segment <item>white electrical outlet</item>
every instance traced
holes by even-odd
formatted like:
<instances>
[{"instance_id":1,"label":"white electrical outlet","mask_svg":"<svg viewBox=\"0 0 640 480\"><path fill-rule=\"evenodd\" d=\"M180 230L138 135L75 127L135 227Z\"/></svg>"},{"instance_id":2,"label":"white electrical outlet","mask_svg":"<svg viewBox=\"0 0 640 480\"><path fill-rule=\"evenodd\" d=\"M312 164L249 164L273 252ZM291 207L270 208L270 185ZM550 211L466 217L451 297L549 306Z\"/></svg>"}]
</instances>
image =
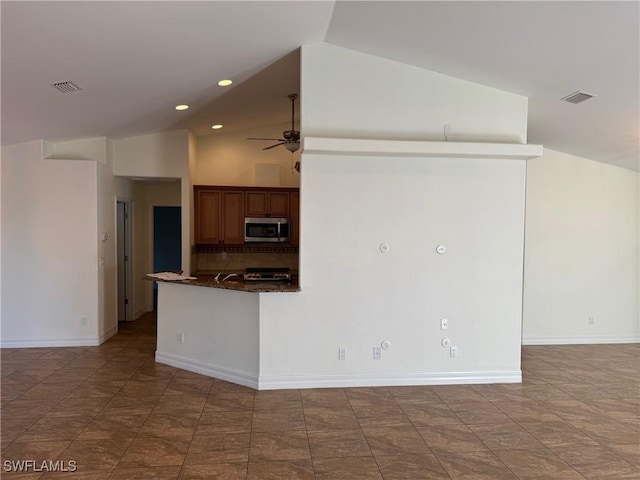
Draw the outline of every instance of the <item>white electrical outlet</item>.
<instances>
[{"instance_id":1,"label":"white electrical outlet","mask_svg":"<svg viewBox=\"0 0 640 480\"><path fill-rule=\"evenodd\" d=\"M346 360L346 349L344 348L339 348L338 351L338 360Z\"/></svg>"},{"instance_id":2,"label":"white electrical outlet","mask_svg":"<svg viewBox=\"0 0 640 480\"><path fill-rule=\"evenodd\" d=\"M177 332L176 335L176 339L177 343L182 344L184 343L184 333L182 332Z\"/></svg>"},{"instance_id":3,"label":"white electrical outlet","mask_svg":"<svg viewBox=\"0 0 640 480\"><path fill-rule=\"evenodd\" d=\"M87 318L83 316L83 317L80 318L80 325L83 326L87 326Z\"/></svg>"},{"instance_id":4,"label":"white electrical outlet","mask_svg":"<svg viewBox=\"0 0 640 480\"><path fill-rule=\"evenodd\" d=\"M594 317L593 316L589 316L589 317L588 321L589 325L594 325L595 321Z\"/></svg>"},{"instance_id":5,"label":"white electrical outlet","mask_svg":"<svg viewBox=\"0 0 640 480\"><path fill-rule=\"evenodd\" d=\"M441 330L447 330L448 328L448 319L444 318L442 318L441 321Z\"/></svg>"},{"instance_id":6,"label":"white electrical outlet","mask_svg":"<svg viewBox=\"0 0 640 480\"><path fill-rule=\"evenodd\" d=\"M450 357L453 358L457 357L458 353L458 347L456 346L451 346L450 349Z\"/></svg>"},{"instance_id":7,"label":"white electrical outlet","mask_svg":"<svg viewBox=\"0 0 640 480\"><path fill-rule=\"evenodd\" d=\"M376 360L380 360L381 358L381 347L373 347L373 359Z\"/></svg>"}]
</instances>

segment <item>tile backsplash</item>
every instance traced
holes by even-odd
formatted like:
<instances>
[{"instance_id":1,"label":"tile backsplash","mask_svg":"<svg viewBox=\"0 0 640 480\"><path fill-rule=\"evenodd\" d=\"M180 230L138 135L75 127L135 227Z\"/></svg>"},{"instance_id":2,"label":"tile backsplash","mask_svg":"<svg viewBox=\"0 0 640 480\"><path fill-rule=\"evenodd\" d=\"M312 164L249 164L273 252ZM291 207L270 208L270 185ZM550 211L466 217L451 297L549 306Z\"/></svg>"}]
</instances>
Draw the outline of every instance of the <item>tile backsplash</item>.
<instances>
[{"instance_id":1,"label":"tile backsplash","mask_svg":"<svg viewBox=\"0 0 640 480\"><path fill-rule=\"evenodd\" d=\"M241 271L248 267L283 267L290 268L293 272L297 272L298 268L298 253L242 253L220 252L201 252L192 254L192 271L195 273L216 273L222 271Z\"/></svg>"}]
</instances>

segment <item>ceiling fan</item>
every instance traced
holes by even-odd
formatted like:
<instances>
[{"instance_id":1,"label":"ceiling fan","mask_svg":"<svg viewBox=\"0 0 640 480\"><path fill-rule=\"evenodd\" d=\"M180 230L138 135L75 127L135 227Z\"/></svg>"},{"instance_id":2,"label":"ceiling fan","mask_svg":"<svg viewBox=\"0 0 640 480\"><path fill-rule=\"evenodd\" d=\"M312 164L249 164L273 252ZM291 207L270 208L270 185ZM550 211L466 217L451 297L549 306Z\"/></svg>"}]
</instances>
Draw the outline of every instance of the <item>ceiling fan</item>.
<instances>
[{"instance_id":1,"label":"ceiling fan","mask_svg":"<svg viewBox=\"0 0 640 480\"><path fill-rule=\"evenodd\" d=\"M291 94L287 96L291 101L291 130L285 130L283 133L283 138L276 139L274 138L246 138L249 140L270 140L280 142L273 145L263 148L263 150L271 149L284 144L284 147L292 153L296 151L300 148L300 132L294 129L294 111L295 101L299 95L295 94Z\"/></svg>"}]
</instances>

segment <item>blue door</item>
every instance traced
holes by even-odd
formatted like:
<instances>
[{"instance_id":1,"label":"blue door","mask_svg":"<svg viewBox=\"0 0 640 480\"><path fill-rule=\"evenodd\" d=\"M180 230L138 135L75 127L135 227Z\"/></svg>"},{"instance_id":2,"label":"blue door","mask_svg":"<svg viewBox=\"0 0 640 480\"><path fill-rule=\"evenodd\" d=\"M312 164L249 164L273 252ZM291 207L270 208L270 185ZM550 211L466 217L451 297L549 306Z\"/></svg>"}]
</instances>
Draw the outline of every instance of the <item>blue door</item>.
<instances>
[{"instance_id":1,"label":"blue door","mask_svg":"<svg viewBox=\"0 0 640 480\"><path fill-rule=\"evenodd\" d=\"M153 211L153 272L170 271L180 272L182 268L181 265L181 207L176 207L154 206ZM154 311L157 307L157 283L154 281Z\"/></svg>"}]
</instances>

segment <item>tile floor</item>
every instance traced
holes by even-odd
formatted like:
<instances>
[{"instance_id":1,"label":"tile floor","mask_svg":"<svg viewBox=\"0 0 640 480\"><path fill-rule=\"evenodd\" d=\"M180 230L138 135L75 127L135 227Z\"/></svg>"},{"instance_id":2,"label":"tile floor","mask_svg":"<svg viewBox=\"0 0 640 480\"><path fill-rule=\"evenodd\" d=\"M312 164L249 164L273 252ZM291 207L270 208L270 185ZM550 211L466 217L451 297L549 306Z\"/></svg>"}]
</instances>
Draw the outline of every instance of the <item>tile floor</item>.
<instances>
[{"instance_id":1,"label":"tile floor","mask_svg":"<svg viewBox=\"0 0 640 480\"><path fill-rule=\"evenodd\" d=\"M42 479L69 478L92 480L175 479L320 479L324 480L517 479L640 479L640 345L523 347L524 384L298 390L261 392L154 363L155 327L152 315L122 327L120 333L100 347L17 349L2 349L1 416L2 469L12 460L47 460L76 461L76 473L13 473L0 470L2 478Z\"/></svg>"}]
</instances>

